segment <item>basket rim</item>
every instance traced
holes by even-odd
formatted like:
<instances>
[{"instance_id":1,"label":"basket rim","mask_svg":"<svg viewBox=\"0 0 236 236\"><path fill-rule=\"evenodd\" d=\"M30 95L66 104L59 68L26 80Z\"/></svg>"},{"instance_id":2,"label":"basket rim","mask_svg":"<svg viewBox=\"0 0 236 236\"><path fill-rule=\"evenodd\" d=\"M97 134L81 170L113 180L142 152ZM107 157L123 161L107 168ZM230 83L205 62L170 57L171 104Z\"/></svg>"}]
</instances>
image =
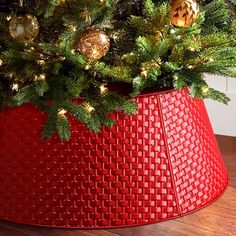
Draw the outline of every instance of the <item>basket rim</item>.
<instances>
[{"instance_id":1,"label":"basket rim","mask_svg":"<svg viewBox=\"0 0 236 236\"><path fill-rule=\"evenodd\" d=\"M177 89L171 88L167 88L169 89L158 91L151 91L143 92L137 96L135 97L147 97L152 96L158 94L165 94L170 93L176 91L182 91Z\"/></svg>"},{"instance_id":2,"label":"basket rim","mask_svg":"<svg viewBox=\"0 0 236 236\"><path fill-rule=\"evenodd\" d=\"M133 99L141 97L147 97L152 96L158 94L166 94L175 91L180 91L181 89L180 90L176 89L172 86L173 87L166 87L162 88L159 86L154 86L147 88L144 89L141 93L136 96L131 97L132 92L132 88L131 86L127 86L125 83L119 82L117 83L112 83L108 84L108 89L113 92L115 92L120 95L129 98L133 98Z\"/></svg>"},{"instance_id":3,"label":"basket rim","mask_svg":"<svg viewBox=\"0 0 236 236\"><path fill-rule=\"evenodd\" d=\"M153 96L159 94L165 94L170 93L175 91L176 92L186 89L188 88L186 87L182 89L168 88L160 90L160 88L153 87L148 89L147 89L141 93L134 97L129 96L131 95L126 95L129 99L133 99L142 98ZM21 106L15 106L13 107L5 105L4 108L11 108L13 109ZM35 104L31 102L28 102L21 105L22 106L23 106L27 104L31 104L35 105ZM52 101L49 99L46 100L46 102L50 103ZM77 98L76 101L81 101L82 99Z\"/></svg>"}]
</instances>

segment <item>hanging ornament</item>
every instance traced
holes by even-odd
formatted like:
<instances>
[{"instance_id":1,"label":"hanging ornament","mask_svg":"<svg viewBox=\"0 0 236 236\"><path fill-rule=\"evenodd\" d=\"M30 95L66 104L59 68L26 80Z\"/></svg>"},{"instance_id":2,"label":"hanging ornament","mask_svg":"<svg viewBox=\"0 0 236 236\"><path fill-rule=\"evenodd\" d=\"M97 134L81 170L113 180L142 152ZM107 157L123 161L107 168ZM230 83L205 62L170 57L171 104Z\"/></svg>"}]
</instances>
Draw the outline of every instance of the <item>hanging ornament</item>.
<instances>
[{"instance_id":1,"label":"hanging ornament","mask_svg":"<svg viewBox=\"0 0 236 236\"><path fill-rule=\"evenodd\" d=\"M199 12L199 8L197 2L194 0L172 0L171 3L171 23L176 26L179 27L187 27L196 19Z\"/></svg>"},{"instance_id":2,"label":"hanging ornament","mask_svg":"<svg viewBox=\"0 0 236 236\"><path fill-rule=\"evenodd\" d=\"M28 14L24 16L14 17L12 18L9 25L10 33L13 38L20 41L32 41L36 38L37 38L39 31L39 23L36 17L29 14Z\"/></svg>"},{"instance_id":3,"label":"hanging ornament","mask_svg":"<svg viewBox=\"0 0 236 236\"><path fill-rule=\"evenodd\" d=\"M88 60L92 61L96 61L103 57L108 53L110 46L110 40L106 33L103 31L99 29L95 28L89 28L80 34L76 44L77 44L77 48L81 54L82 54L87 57Z\"/></svg>"}]
</instances>

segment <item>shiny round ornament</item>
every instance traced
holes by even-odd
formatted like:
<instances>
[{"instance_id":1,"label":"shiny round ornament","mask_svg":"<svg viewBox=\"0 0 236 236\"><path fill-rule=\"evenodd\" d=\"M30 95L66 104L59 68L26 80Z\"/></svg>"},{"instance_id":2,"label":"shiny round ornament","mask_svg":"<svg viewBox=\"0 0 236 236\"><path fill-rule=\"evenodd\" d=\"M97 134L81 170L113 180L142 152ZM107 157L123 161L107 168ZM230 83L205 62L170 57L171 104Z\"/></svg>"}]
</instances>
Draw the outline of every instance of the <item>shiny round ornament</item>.
<instances>
[{"instance_id":1,"label":"shiny round ornament","mask_svg":"<svg viewBox=\"0 0 236 236\"><path fill-rule=\"evenodd\" d=\"M91 61L96 61L100 59L105 56L108 52L110 47L110 40L106 33L103 31L99 29L95 28L88 28L88 29L81 33L79 36L77 43L77 48L82 55L86 56L87 59Z\"/></svg>"},{"instance_id":2,"label":"shiny round ornament","mask_svg":"<svg viewBox=\"0 0 236 236\"><path fill-rule=\"evenodd\" d=\"M10 33L13 38L20 41L32 41L37 38L39 31L39 23L36 17L29 14L28 14L24 16L14 17L11 20L9 26Z\"/></svg>"},{"instance_id":3,"label":"shiny round ornament","mask_svg":"<svg viewBox=\"0 0 236 236\"><path fill-rule=\"evenodd\" d=\"M179 27L187 27L197 18L199 11L199 7L196 1L194 0L172 0L171 3L171 23L176 26Z\"/></svg>"}]
</instances>

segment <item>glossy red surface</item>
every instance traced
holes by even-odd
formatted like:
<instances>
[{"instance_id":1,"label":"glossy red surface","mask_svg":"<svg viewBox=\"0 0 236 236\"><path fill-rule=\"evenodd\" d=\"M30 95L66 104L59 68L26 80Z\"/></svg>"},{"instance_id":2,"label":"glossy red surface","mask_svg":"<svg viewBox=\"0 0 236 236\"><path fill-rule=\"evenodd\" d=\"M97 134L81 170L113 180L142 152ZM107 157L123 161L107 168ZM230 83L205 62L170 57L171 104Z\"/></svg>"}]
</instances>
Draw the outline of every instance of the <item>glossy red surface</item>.
<instances>
[{"instance_id":1,"label":"glossy red surface","mask_svg":"<svg viewBox=\"0 0 236 236\"><path fill-rule=\"evenodd\" d=\"M0 115L0 219L28 224L55 227L74 228L107 228L140 225L172 219L197 210L211 203L221 195L227 184L227 174L206 111L203 101L189 98L187 90L147 94L136 99L139 106L139 111L137 115L129 116L119 113L114 115L118 124L110 129L104 127L98 135L90 131L85 126L72 118L72 139L68 142L61 142L56 135L51 140L41 141L41 134L43 123L48 117L37 108L30 104L11 109L7 107Z\"/></svg>"}]
</instances>

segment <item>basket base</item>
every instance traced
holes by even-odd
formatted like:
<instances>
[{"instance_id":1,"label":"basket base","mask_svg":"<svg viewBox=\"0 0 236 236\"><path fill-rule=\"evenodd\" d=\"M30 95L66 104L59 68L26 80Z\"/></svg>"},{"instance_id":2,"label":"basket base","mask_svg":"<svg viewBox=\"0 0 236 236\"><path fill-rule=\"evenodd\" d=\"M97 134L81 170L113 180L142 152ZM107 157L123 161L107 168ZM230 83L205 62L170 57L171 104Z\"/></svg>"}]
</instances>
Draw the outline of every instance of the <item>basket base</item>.
<instances>
[{"instance_id":1,"label":"basket base","mask_svg":"<svg viewBox=\"0 0 236 236\"><path fill-rule=\"evenodd\" d=\"M72 139L68 142L62 142L55 136L49 140L41 141L41 133L43 125L47 117L37 108L30 104L12 109L6 108L0 115L0 215L0 219L15 222L32 225L61 228L99 229L135 226L154 223L176 218L193 212L207 206L218 198L223 192L227 185L228 177L203 101L189 98L187 89L180 91L170 91L144 95L137 98L139 113L130 117L120 113L113 115L118 124L110 129L104 127L99 134L92 133L82 124L72 119Z\"/></svg>"},{"instance_id":2,"label":"basket base","mask_svg":"<svg viewBox=\"0 0 236 236\"><path fill-rule=\"evenodd\" d=\"M144 223L143 224L131 225L112 226L105 227L107 226L101 227L97 227L93 228L89 227L88 228L84 227L83 228L79 227L66 227L62 226L44 225L28 223L17 221L0 219L2 221L14 223L28 226L32 226L46 228L71 229L81 229L85 230L106 229L113 229L126 228L142 226L164 222L170 220L178 219L178 218L186 216L197 212L203 209L212 204L220 198L224 194L227 189L229 182L227 177L227 182L225 187L223 191L214 199L199 208L185 213L181 215L170 218L157 220Z\"/></svg>"}]
</instances>

